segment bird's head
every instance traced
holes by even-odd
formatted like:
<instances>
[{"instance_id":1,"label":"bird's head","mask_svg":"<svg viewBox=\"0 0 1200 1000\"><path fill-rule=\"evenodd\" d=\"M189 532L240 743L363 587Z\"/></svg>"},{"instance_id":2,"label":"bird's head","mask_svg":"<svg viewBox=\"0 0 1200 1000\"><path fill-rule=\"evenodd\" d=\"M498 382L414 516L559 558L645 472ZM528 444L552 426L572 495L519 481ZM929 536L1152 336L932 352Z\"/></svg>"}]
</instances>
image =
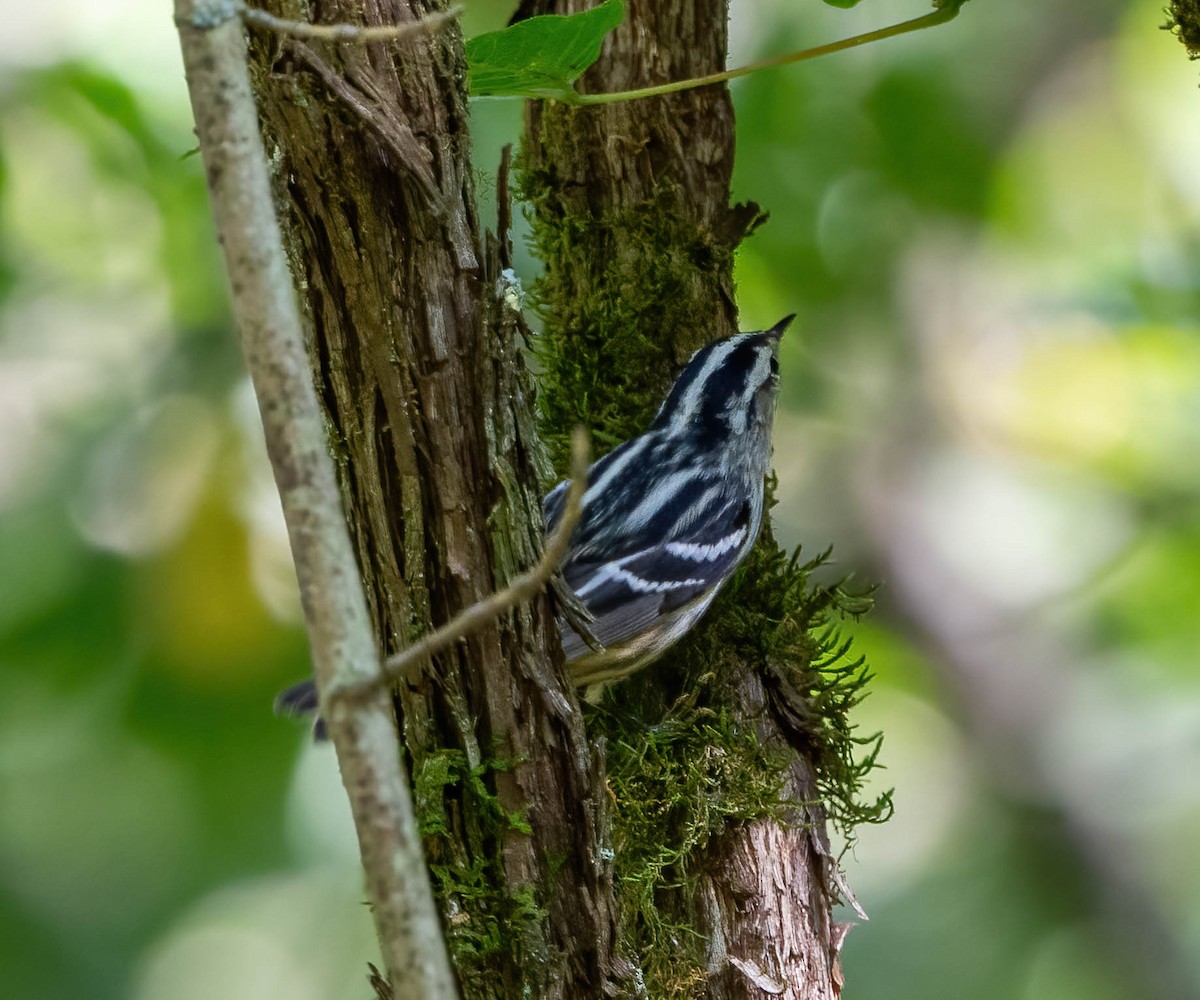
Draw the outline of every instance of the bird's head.
<instances>
[{"instance_id":1,"label":"bird's head","mask_svg":"<svg viewBox=\"0 0 1200 1000\"><path fill-rule=\"evenodd\" d=\"M765 465L770 449L770 434L778 383L778 348L781 336L794 317L789 315L767 331L736 334L703 347L694 354L678 377L656 416L652 429L674 436L704 435L710 445L719 438L727 441L731 459L740 459L754 465Z\"/></svg>"}]
</instances>

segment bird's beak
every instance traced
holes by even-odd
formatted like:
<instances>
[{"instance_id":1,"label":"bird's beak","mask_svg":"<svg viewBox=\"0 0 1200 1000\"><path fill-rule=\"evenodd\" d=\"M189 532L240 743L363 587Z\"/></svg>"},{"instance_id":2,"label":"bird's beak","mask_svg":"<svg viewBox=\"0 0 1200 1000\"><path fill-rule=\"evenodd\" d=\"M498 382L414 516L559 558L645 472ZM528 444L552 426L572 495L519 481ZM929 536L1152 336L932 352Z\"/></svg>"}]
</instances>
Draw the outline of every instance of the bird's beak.
<instances>
[{"instance_id":1,"label":"bird's beak","mask_svg":"<svg viewBox=\"0 0 1200 1000\"><path fill-rule=\"evenodd\" d=\"M781 337L784 332L790 325L795 318L795 314L789 314L764 333L769 335L773 335L777 338Z\"/></svg>"}]
</instances>

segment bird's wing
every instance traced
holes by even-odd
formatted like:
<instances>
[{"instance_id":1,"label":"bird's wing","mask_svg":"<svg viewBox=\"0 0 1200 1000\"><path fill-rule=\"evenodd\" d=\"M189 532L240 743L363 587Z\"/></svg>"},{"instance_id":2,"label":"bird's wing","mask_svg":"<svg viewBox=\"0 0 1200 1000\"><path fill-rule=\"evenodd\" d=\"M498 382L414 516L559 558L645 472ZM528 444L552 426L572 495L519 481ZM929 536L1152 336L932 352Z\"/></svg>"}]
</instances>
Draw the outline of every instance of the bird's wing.
<instances>
[{"instance_id":1,"label":"bird's wing","mask_svg":"<svg viewBox=\"0 0 1200 1000\"><path fill-rule=\"evenodd\" d=\"M656 619L691 602L720 583L751 542L751 507L747 499L730 497L708 509L708 515L683 532L666 535L661 541L626 553L612 552L606 561L571 557L562 569L565 580L596 620L588 626L597 640L606 647L617 646L651 627ZM585 647L574 653L564 640L568 660L587 651Z\"/></svg>"}]
</instances>

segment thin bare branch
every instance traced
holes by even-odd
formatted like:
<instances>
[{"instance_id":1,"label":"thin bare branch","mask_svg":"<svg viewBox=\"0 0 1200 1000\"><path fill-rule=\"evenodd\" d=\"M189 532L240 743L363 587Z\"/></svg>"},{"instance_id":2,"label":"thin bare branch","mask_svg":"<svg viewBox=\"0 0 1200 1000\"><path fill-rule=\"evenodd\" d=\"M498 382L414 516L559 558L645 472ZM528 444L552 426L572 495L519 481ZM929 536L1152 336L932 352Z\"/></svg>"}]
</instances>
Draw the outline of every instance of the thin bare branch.
<instances>
[{"instance_id":1,"label":"thin bare branch","mask_svg":"<svg viewBox=\"0 0 1200 1000\"><path fill-rule=\"evenodd\" d=\"M258 8L247 6L241 7L241 14L246 23L280 34L300 39L342 43L365 44L380 42L399 42L439 30L457 19L463 11L462 5L455 5L444 11L431 14L423 18L402 24L365 26L344 23L320 24L282 19Z\"/></svg>"},{"instance_id":2,"label":"thin bare branch","mask_svg":"<svg viewBox=\"0 0 1200 1000\"><path fill-rule=\"evenodd\" d=\"M560 522L546 540L541 558L533 568L512 580L507 587L468 607L447 623L386 660L380 673L327 691L329 700L354 699L365 697L412 673L414 669L433 656L486 626L519 604L533 597L547 585L566 553L571 535L582 513L582 499L586 489L590 450L587 433L583 428L576 428L572 441L572 473Z\"/></svg>"},{"instance_id":3,"label":"thin bare branch","mask_svg":"<svg viewBox=\"0 0 1200 1000\"><path fill-rule=\"evenodd\" d=\"M379 672L379 654L344 513L320 406L312 381L293 284L287 270L247 64L244 28L230 3L177 0L175 8L190 95L218 233L223 248L242 345L258 399L269 454L283 506L304 607L318 688L324 690ZM325 715L357 829L372 911L396 1000L425 1000L457 995L426 870L411 794L396 743L391 699L382 693L353 706L337 706Z\"/></svg>"},{"instance_id":4,"label":"thin bare branch","mask_svg":"<svg viewBox=\"0 0 1200 1000\"><path fill-rule=\"evenodd\" d=\"M701 76L627 91L576 95L564 103L583 105L613 104L686 91L725 82L752 74L759 71L808 60L947 23L956 17L965 0L949 0L932 12L906 21L818 46L755 61L744 66Z\"/></svg>"}]
</instances>

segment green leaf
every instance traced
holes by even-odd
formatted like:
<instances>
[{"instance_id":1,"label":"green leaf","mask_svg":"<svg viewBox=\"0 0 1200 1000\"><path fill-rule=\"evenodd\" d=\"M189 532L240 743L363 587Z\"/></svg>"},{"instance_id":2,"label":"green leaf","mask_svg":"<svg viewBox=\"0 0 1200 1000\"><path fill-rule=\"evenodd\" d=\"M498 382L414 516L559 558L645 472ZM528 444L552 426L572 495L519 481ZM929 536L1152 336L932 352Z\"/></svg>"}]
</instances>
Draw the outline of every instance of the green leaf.
<instances>
[{"instance_id":1,"label":"green leaf","mask_svg":"<svg viewBox=\"0 0 1200 1000\"><path fill-rule=\"evenodd\" d=\"M572 15L543 15L520 21L502 30L480 35L468 41L466 46L472 96L554 97L569 102L576 96L571 84L598 59L604 37L625 18L624 0L606 0L597 7Z\"/></svg>"},{"instance_id":2,"label":"green leaf","mask_svg":"<svg viewBox=\"0 0 1200 1000\"><path fill-rule=\"evenodd\" d=\"M844 9L848 9L858 5L861 0L823 0L828 5Z\"/></svg>"}]
</instances>

